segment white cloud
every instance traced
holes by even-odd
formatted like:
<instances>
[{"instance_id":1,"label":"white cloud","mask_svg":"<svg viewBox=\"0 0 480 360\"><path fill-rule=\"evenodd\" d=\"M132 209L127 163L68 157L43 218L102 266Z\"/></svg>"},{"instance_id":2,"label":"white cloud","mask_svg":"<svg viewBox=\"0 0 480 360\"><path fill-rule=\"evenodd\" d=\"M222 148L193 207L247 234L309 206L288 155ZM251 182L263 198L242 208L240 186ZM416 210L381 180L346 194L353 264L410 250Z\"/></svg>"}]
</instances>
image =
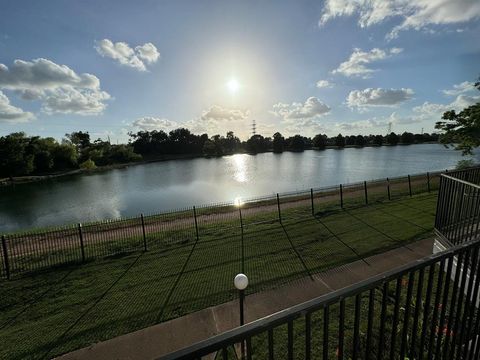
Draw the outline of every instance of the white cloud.
<instances>
[{"instance_id":1,"label":"white cloud","mask_svg":"<svg viewBox=\"0 0 480 360\"><path fill-rule=\"evenodd\" d=\"M318 82L317 80L316 87L319 88L329 88L333 87L333 84L327 80L319 80Z\"/></svg>"},{"instance_id":2,"label":"white cloud","mask_svg":"<svg viewBox=\"0 0 480 360\"><path fill-rule=\"evenodd\" d=\"M453 85L453 89L443 90L442 91L445 95L452 96L456 96L476 89L473 82L466 81L462 82L463 83Z\"/></svg>"},{"instance_id":3,"label":"white cloud","mask_svg":"<svg viewBox=\"0 0 480 360\"><path fill-rule=\"evenodd\" d=\"M475 104L480 102L480 96L471 96L460 94L455 99L455 100L448 104L444 104L425 102L422 105L414 107L413 110L417 115L417 116L423 120L440 121L444 112L451 110L460 111L467 107Z\"/></svg>"},{"instance_id":4,"label":"white cloud","mask_svg":"<svg viewBox=\"0 0 480 360\"><path fill-rule=\"evenodd\" d=\"M322 25L335 17L358 15L358 23L362 28L381 23L394 17L401 18L400 24L394 27L386 37L393 38L397 37L400 31L410 29L421 30L432 25L443 25L464 23L468 21L480 18L480 2L476 0L326 0L319 24Z\"/></svg>"},{"instance_id":5,"label":"white cloud","mask_svg":"<svg viewBox=\"0 0 480 360\"><path fill-rule=\"evenodd\" d=\"M153 117L147 116L148 117L143 117L136 120L132 123L132 125L146 131L159 130L167 131L177 127L177 123L164 118Z\"/></svg>"},{"instance_id":6,"label":"white cloud","mask_svg":"<svg viewBox=\"0 0 480 360\"><path fill-rule=\"evenodd\" d=\"M330 107L315 97L309 97L303 104L295 102L291 104L279 103L273 105L273 110L271 113L286 120L305 119L309 119L329 113L331 109Z\"/></svg>"},{"instance_id":7,"label":"white cloud","mask_svg":"<svg viewBox=\"0 0 480 360\"><path fill-rule=\"evenodd\" d=\"M98 89L100 85L100 81L96 76L87 73L81 74L76 73L66 65L59 65L47 59L40 58L32 61L15 60L10 68L3 64L0 64L0 88L14 90L33 90L42 91L48 89L53 89L66 85L81 88L94 89Z\"/></svg>"},{"instance_id":8,"label":"white cloud","mask_svg":"<svg viewBox=\"0 0 480 360\"><path fill-rule=\"evenodd\" d=\"M205 121L231 121L242 120L246 119L249 115L249 111L244 111L237 109L227 109L217 105L214 105L207 110L202 112L201 119Z\"/></svg>"},{"instance_id":9,"label":"white cloud","mask_svg":"<svg viewBox=\"0 0 480 360\"><path fill-rule=\"evenodd\" d=\"M40 100L42 104L42 111L49 113L72 113L82 115L94 115L102 113L106 107L106 101L111 98L109 94L100 89L100 80L95 76L88 73L78 74L66 65L60 65L46 59L41 58L30 61L15 60L10 68L0 63L0 89L14 90L23 100Z\"/></svg>"},{"instance_id":10,"label":"white cloud","mask_svg":"<svg viewBox=\"0 0 480 360\"><path fill-rule=\"evenodd\" d=\"M398 89L369 88L362 90L355 90L350 92L347 98L347 103L349 107L358 107L381 106L394 106L411 99L414 93L412 89L406 88Z\"/></svg>"},{"instance_id":11,"label":"white cloud","mask_svg":"<svg viewBox=\"0 0 480 360\"><path fill-rule=\"evenodd\" d=\"M366 52L356 47L348 60L340 64L338 68L332 71L333 74L341 74L348 77L355 76L361 76L365 78L369 77L372 72L377 70L367 67L370 63L386 59L394 55L401 53L404 50L400 48L394 48L383 50L378 48L374 48L371 50Z\"/></svg>"},{"instance_id":12,"label":"white cloud","mask_svg":"<svg viewBox=\"0 0 480 360\"><path fill-rule=\"evenodd\" d=\"M95 50L103 57L107 57L115 60L122 65L130 67L140 71L147 71L146 64L151 64L157 62L160 57L160 54L155 46L151 43L146 43L143 45L137 46L133 48L125 42L118 42L114 43L108 39L103 39L95 43Z\"/></svg>"},{"instance_id":13,"label":"white cloud","mask_svg":"<svg viewBox=\"0 0 480 360\"><path fill-rule=\"evenodd\" d=\"M10 104L10 102L6 95L0 90L0 123L5 121L6 122L25 122L29 120L34 118L34 115L30 112L26 112L21 109Z\"/></svg>"},{"instance_id":14,"label":"white cloud","mask_svg":"<svg viewBox=\"0 0 480 360\"><path fill-rule=\"evenodd\" d=\"M42 111L48 114L63 113L67 114L88 115L94 115L102 113L106 107L105 101L111 98L109 94L103 91L86 89L82 89L80 90L73 87L64 86L48 92L43 98Z\"/></svg>"}]
</instances>

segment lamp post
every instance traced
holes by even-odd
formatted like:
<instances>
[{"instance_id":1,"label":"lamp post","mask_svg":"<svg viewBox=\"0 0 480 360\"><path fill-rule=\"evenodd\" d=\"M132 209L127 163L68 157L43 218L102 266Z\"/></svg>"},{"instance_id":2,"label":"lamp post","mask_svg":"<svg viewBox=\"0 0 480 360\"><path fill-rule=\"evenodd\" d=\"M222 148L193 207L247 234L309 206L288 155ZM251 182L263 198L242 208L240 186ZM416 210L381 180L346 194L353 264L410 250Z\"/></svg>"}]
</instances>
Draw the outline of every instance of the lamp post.
<instances>
[{"instance_id":1,"label":"lamp post","mask_svg":"<svg viewBox=\"0 0 480 360\"><path fill-rule=\"evenodd\" d=\"M248 278L245 274L241 273L240 273L235 276L234 281L235 288L239 290L240 314L240 325L244 325L244 291L248 285Z\"/></svg>"},{"instance_id":2,"label":"lamp post","mask_svg":"<svg viewBox=\"0 0 480 360\"><path fill-rule=\"evenodd\" d=\"M244 325L244 291L247 287L248 285L248 278L245 274L241 273L240 273L235 276L234 280L234 284L235 288L239 290L240 315L240 326ZM241 360L245 359L245 350L244 341L242 341L240 345L241 351Z\"/></svg>"}]
</instances>

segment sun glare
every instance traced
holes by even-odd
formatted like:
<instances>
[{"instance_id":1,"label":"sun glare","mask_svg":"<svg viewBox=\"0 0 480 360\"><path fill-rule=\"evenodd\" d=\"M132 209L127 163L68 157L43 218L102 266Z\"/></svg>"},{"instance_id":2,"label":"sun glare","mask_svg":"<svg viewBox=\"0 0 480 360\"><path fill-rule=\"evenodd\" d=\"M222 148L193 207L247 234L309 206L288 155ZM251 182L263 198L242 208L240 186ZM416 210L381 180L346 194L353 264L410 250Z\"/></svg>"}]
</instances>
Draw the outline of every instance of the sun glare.
<instances>
[{"instance_id":1,"label":"sun glare","mask_svg":"<svg viewBox=\"0 0 480 360\"><path fill-rule=\"evenodd\" d=\"M239 82L234 78L231 78L226 84L228 89L230 93L234 94L235 93L239 90L240 86Z\"/></svg>"}]
</instances>

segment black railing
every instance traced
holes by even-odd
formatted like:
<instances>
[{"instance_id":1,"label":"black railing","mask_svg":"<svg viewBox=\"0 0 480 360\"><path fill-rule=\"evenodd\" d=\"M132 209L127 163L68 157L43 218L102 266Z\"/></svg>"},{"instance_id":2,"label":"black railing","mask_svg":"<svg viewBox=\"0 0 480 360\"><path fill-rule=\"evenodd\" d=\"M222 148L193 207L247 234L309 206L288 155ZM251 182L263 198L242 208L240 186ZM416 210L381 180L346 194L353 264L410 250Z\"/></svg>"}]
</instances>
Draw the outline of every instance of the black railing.
<instances>
[{"instance_id":1,"label":"black railing","mask_svg":"<svg viewBox=\"0 0 480 360\"><path fill-rule=\"evenodd\" d=\"M479 169L474 169L469 172L467 171L457 172L447 175L443 174L440 180L440 188L438 197L435 229L439 237L449 245L456 244L478 238L479 233L480 219L480 186L465 180L465 179L478 180Z\"/></svg>"},{"instance_id":2,"label":"black railing","mask_svg":"<svg viewBox=\"0 0 480 360\"><path fill-rule=\"evenodd\" d=\"M480 286L480 240L478 236L478 217L480 205L479 186L463 180L465 176L474 179L474 175L468 175L468 170L456 176L442 175L439 193L436 226L437 233L452 244L446 250L343 289L295 306L229 331L165 356L160 360L201 359L275 359L280 358L297 359L480 359L480 313L478 309ZM470 168L473 174L479 170Z\"/></svg>"},{"instance_id":3,"label":"black railing","mask_svg":"<svg viewBox=\"0 0 480 360\"><path fill-rule=\"evenodd\" d=\"M476 307L479 291L480 264L478 260L480 241L454 246L448 250L340 290L328 294L216 336L161 358L161 360L200 359L216 353L218 359L240 359L240 346L244 343L246 359L406 359L478 359L480 355L480 343L477 335L480 329L480 314Z\"/></svg>"}]
</instances>

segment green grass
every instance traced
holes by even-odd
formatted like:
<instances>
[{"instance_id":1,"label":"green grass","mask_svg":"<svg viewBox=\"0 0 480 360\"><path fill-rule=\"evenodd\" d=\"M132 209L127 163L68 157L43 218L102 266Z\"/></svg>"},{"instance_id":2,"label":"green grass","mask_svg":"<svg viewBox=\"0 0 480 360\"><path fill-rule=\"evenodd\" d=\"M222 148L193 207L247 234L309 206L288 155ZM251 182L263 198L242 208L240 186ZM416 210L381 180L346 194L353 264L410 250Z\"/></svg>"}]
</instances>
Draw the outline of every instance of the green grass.
<instances>
[{"instance_id":1,"label":"green grass","mask_svg":"<svg viewBox=\"0 0 480 360\"><path fill-rule=\"evenodd\" d=\"M224 213L223 221L199 223L199 242L194 241L194 228L187 231L190 241L183 241L174 229L149 235L149 251L126 254L81 265L60 268L0 282L1 300L0 307L0 358L18 359L27 358L48 358L208 307L234 299L236 295L232 288L233 276L243 269L250 279L248 294L277 287L288 282L406 244L432 235L436 198L436 192L367 206L355 206L343 211L326 202L324 209L316 205L317 215L312 217L310 206L282 209L283 226L278 222L270 222L276 218L275 213L244 213L243 239L238 220L233 214ZM170 237L178 239L167 244L164 240Z\"/></svg>"}]
</instances>

